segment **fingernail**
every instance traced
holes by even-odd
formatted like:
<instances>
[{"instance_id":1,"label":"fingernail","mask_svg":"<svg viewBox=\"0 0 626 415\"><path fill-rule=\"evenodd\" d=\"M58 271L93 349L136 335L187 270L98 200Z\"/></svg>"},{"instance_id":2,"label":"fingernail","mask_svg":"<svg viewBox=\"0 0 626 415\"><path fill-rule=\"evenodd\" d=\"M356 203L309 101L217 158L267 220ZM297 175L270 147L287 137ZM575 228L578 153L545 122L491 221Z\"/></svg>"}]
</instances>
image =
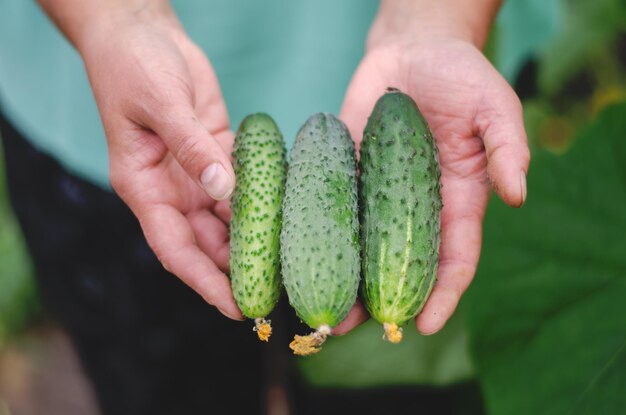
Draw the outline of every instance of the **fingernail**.
<instances>
[{"instance_id":1,"label":"fingernail","mask_svg":"<svg viewBox=\"0 0 626 415\"><path fill-rule=\"evenodd\" d=\"M215 162L208 166L201 175L200 181L206 192L213 198L217 200L223 200L229 197L233 191L234 185L233 181L231 177L219 162Z\"/></svg>"},{"instance_id":2,"label":"fingernail","mask_svg":"<svg viewBox=\"0 0 626 415\"><path fill-rule=\"evenodd\" d=\"M520 181L522 200L520 207L523 206L526 200L527 196L527 182L526 173L522 170L521 172Z\"/></svg>"},{"instance_id":3,"label":"fingernail","mask_svg":"<svg viewBox=\"0 0 626 415\"><path fill-rule=\"evenodd\" d=\"M439 329L434 329L425 332L421 332L420 330L420 334L424 336L430 336L435 334L441 330Z\"/></svg>"},{"instance_id":4,"label":"fingernail","mask_svg":"<svg viewBox=\"0 0 626 415\"><path fill-rule=\"evenodd\" d=\"M244 318L243 318L238 314L234 314L223 309L219 307L216 307L221 313L230 318L234 320L242 321L246 319Z\"/></svg>"}]
</instances>

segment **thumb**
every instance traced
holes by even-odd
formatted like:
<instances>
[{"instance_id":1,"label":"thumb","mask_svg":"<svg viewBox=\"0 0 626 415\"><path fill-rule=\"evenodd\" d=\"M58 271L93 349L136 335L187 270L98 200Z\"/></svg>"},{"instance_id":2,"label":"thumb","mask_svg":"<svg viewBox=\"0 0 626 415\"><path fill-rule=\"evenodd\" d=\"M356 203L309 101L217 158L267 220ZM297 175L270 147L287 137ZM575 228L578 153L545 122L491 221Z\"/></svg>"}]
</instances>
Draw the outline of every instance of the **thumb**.
<instances>
[{"instance_id":1,"label":"thumb","mask_svg":"<svg viewBox=\"0 0 626 415\"><path fill-rule=\"evenodd\" d=\"M180 104L176 105L169 104L163 113L153 118L151 127L162 140L177 161L192 179L198 183L211 197L217 200L227 199L232 193L235 183L235 177L228 153L197 117L191 105Z\"/></svg>"},{"instance_id":2,"label":"thumb","mask_svg":"<svg viewBox=\"0 0 626 415\"><path fill-rule=\"evenodd\" d=\"M522 106L514 91L505 80L498 75L494 75L494 81L485 92L485 98L483 102L487 104L477 112L475 120L484 143L488 164L488 174L496 192L504 202L513 207L519 207L524 204L527 192L526 185L526 177L530 160L530 156L524 124Z\"/></svg>"},{"instance_id":3,"label":"thumb","mask_svg":"<svg viewBox=\"0 0 626 415\"><path fill-rule=\"evenodd\" d=\"M385 92L388 86L393 86L397 87L399 85L387 85L387 82L376 73L372 71L368 61L363 61L355 73L352 79L345 95L339 118L345 123L348 128L355 143L358 155L363 133L365 127L369 116L376 102Z\"/></svg>"}]
</instances>

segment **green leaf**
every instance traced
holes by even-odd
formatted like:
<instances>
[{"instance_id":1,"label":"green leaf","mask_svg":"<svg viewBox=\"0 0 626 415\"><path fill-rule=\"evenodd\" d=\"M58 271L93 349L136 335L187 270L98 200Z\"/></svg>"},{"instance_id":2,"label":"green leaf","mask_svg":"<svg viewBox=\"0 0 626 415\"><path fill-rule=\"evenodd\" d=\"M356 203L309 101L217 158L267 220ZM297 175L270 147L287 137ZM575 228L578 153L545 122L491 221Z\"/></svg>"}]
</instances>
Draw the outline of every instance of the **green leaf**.
<instances>
[{"instance_id":1,"label":"green leaf","mask_svg":"<svg viewBox=\"0 0 626 415\"><path fill-rule=\"evenodd\" d=\"M585 66L606 66L604 56L607 50L611 50L609 45L626 27L626 3L622 0L569 0L561 30L541 51L541 61L539 73L539 81L542 91L549 94L556 93ZM597 68L601 71L606 68Z\"/></svg>"},{"instance_id":2,"label":"green leaf","mask_svg":"<svg viewBox=\"0 0 626 415\"><path fill-rule=\"evenodd\" d=\"M10 210L4 174L4 168L0 151L0 349L9 336L21 328L38 308L36 289L33 277L33 271L20 230Z\"/></svg>"},{"instance_id":3,"label":"green leaf","mask_svg":"<svg viewBox=\"0 0 626 415\"><path fill-rule=\"evenodd\" d=\"M521 68L527 59L536 55L553 39L562 31L562 23L565 7L565 0L511 0L505 2L498 16L496 27L498 37L495 43L495 62L498 69L509 82L514 82Z\"/></svg>"},{"instance_id":4,"label":"green leaf","mask_svg":"<svg viewBox=\"0 0 626 415\"><path fill-rule=\"evenodd\" d=\"M445 385L455 382L471 379L473 375L473 369L468 356L466 332L461 314L457 312L442 331L432 336L421 336L416 331L414 325L407 325L404 329L404 338L400 344L391 344L382 340L383 331L381 325L372 320L345 336L337 338L329 338L319 353L310 357L300 358L298 362L302 373L310 384L320 387L363 388L396 385L411 385L420 384Z\"/></svg>"},{"instance_id":5,"label":"green leaf","mask_svg":"<svg viewBox=\"0 0 626 415\"><path fill-rule=\"evenodd\" d=\"M560 156L535 148L528 181L528 201L521 210L510 209L494 198L489 207L484 229L484 253L477 276L468 294L468 312L472 351L490 414L623 414L626 407L626 261L626 103L610 107L588 128L584 129L567 152Z\"/></svg>"}]
</instances>

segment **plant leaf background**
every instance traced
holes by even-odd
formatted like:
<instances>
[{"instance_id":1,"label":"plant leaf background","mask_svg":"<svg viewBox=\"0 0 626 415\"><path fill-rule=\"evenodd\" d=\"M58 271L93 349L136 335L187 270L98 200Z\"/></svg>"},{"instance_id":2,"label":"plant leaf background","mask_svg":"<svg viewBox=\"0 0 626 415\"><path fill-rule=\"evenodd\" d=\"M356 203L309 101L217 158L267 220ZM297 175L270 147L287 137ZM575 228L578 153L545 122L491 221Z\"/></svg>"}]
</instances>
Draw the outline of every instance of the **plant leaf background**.
<instances>
[{"instance_id":1,"label":"plant leaf background","mask_svg":"<svg viewBox=\"0 0 626 415\"><path fill-rule=\"evenodd\" d=\"M468 294L472 351L490 414L533 414L613 414L626 407L626 285L626 177L624 167L626 163L626 103L608 109L589 127L582 132L568 152L560 156L535 147L528 181L529 197L523 209L515 211L493 198L485 224L484 253L477 276Z\"/></svg>"}]
</instances>

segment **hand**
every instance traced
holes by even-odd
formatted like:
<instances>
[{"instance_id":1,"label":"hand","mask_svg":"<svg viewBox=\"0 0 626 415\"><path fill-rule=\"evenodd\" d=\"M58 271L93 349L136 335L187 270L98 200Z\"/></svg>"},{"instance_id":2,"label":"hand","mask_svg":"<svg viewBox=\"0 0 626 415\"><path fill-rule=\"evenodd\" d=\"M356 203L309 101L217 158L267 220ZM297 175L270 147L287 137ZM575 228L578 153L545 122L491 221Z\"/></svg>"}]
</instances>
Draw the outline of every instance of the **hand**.
<instances>
[{"instance_id":1,"label":"hand","mask_svg":"<svg viewBox=\"0 0 626 415\"><path fill-rule=\"evenodd\" d=\"M203 53L187 38L170 8L161 5L155 8L147 7L129 14L117 13L101 18L76 42L83 57L94 92L107 136L110 161L110 178L113 188L132 210L139 220L148 242L165 268L176 275L227 316L234 319L243 318L233 299L229 280L224 273L228 268L229 249L227 225L230 213L227 202L215 202L229 198L234 186L234 174L229 158L233 138L226 109L215 74Z\"/></svg>"},{"instance_id":2,"label":"hand","mask_svg":"<svg viewBox=\"0 0 626 415\"><path fill-rule=\"evenodd\" d=\"M452 314L474 275L480 255L482 224L490 192L490 183L504 202L513 207L521 207L526 197L526 174L529 162L529 155L520 102L513 90L483 55L471 38L459 34L458 25L448 32L445 24L435 24L436 30L429 31L427 24L414 23L421 31L418 36L395 32L391 34L380 25L375 24L370 35L368 50L350 84L340 116L348 126L358 146L362 138L363 129L376 100L384 93L387 87L395 87L408 94L415 100L433 132L439 148L443 205L441 228L440 259L436 285L423 310L416 320L417 329L424 334L431 334L441 329ZM342 333L364 320L366 313L358 305L336 331Z\"/></svg>"}]
</instances>

